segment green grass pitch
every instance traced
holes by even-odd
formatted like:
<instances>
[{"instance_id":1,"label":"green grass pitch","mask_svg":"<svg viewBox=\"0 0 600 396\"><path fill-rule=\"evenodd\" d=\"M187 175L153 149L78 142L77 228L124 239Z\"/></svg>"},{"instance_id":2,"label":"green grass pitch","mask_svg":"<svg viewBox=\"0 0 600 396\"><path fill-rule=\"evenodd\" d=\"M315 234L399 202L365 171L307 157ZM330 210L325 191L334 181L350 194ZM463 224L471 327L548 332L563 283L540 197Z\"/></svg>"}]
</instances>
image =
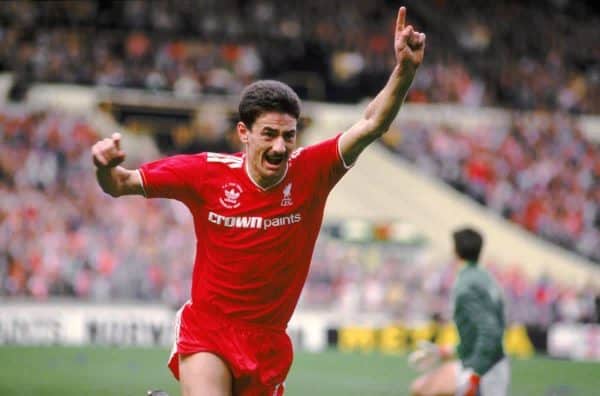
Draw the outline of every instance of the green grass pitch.
<instances>
[{"instance_id":1,"label":"green grass pitch","mask_svg":"<svg viewBox=\"0 0 600 396\"><path fill-rule=\"evenodd\" d=\"M148 388L167 390L171 396L179 395L178 384L172 379L165 364L169 352L165 349L35 347L0 347L0 395L43 396L55 395L60 396L143 396ZM315 354L297 353L294 364L288 378L286 396L343 396L407 395L408 383L418 375L408 367L404 356L383 355L378 353L364 354L347 354L333 351ZM578 363L537 357L525 360L512 360L512 372L513 382L510 396L589 396L600 395L600 363Z\"/></svg>"}]
</instances>

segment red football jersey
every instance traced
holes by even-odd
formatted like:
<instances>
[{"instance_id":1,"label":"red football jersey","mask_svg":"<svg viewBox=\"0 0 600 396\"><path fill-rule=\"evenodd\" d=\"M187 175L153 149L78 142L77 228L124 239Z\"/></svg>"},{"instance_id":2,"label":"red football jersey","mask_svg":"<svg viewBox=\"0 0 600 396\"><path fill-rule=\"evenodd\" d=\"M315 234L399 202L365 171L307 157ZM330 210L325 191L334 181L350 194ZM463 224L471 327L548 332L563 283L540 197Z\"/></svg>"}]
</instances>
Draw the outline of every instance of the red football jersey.
<instances>
[{"instance_id":1,"label":"red football jersey","mask_svg":"<svg viewBox=\"0 0 600 396\"><path fill-rule=\"evenodd\" d=\"M347 170L338 149L339 135L318 144L295 150L289 158L287 172L281 182L266 190L257 185L248 175L244 155L206 153L173 156L143 165L140 170L146 196L177 199L187 205L193 215L197 244L191 296L193 306L215 308L230 317L270 326L285 327L295 308L307 275L315 243L321 225L326 199L330 191Z\"/></svg>"}]
</instances>

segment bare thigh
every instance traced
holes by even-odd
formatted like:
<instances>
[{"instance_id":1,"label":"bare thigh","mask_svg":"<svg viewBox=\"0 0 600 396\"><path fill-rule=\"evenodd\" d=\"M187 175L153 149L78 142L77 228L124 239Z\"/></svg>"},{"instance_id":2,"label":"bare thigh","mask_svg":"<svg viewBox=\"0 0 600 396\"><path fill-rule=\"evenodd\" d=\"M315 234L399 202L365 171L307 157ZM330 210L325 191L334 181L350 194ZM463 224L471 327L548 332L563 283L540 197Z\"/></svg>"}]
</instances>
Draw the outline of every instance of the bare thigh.
<instances>
[{"instance_id":1,"label":"bare thigh","mask_svg":"<svg viewBox=\"0 0 600 396\"><path fill-rule=\"evenodd\" d=\"M455 395L456 389L456 375L458 368L458 361L451 361L443 364L439 367L423 375L415 380L411 387L411 395L416 396L451 396Z\"/></svg>"},{"instance_id":2,"label":"bare thigh","mask_svg":"<svg viewBox=\"0 0 600 396\"><path fill-rule=\"evenodd\" d=\"M180 381L182 392L182 396L232 396L232 375L227 365L221 358L214 354L206 352L201 352L193 354L179 356L179 367Z\"/></svg>"}]
</instances>

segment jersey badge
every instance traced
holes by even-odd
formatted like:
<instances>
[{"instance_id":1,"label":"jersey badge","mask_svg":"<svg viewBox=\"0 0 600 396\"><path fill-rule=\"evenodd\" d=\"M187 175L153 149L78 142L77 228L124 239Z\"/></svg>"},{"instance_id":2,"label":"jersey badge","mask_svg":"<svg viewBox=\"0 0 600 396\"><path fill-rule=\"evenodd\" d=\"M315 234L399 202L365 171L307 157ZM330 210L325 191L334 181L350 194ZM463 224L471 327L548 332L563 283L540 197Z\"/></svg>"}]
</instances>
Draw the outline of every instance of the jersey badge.
<instances>
[{"instance_id":1,"label":"jersey badge","mask_svg":"<svg viewBox=\"0 0 600 396\"><path fill-rule=\"evenodd\" d=\"M291 206L293 203L291 195L292 185L292 183L288 183L283 190L283 197L281 202L281 206Z\"/></svg>"},{"instance_id":2,"label":"jersey badge","mask_svg":"<svg viewBox=\"0 0 600 396\"><path fill-rule=\"evenodd\" d=\"M222 188L223 195L219 198L219 202L226 208L233 209L239 207L240 205L239 199L243 190L239 184L230 182L223 185Z\"/></svg>"}]
</instances>

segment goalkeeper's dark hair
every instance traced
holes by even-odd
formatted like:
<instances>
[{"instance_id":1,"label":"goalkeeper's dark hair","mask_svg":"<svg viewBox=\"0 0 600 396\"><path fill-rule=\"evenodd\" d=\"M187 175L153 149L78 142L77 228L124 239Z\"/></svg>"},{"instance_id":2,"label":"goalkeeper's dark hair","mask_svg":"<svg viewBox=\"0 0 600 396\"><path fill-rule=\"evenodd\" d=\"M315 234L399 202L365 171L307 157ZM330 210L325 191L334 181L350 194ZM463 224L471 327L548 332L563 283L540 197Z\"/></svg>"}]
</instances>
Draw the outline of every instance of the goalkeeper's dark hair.
<instances>
[{"instance_id":1,"label":"goalkeeper's dark hair","mask_svg":"<svg viewBox=\"0 0 600 396\"><path fill-rule=\"evenodd\" d=\"M239 119L250 129L258 117L264 113L269 112L276 112L288 114L298 120L300 116L300 100L298 96L291 87L279 81L271 80L259 80L247 86L242 93L238 108Z\"/></svg>"},{"instance_id":2,"label":"goalkeeper's dark hair","mask_svg":"<svg viewBox=\"0 0 600 396\"><path fill-rule=\"evenodd\" d=\"M483 245L483 238L480 233L472 228L466 227L457 230L453 232L454 249L457 256L464 260L475 263L478 261Z\"/></svg>"}]
</instances>

